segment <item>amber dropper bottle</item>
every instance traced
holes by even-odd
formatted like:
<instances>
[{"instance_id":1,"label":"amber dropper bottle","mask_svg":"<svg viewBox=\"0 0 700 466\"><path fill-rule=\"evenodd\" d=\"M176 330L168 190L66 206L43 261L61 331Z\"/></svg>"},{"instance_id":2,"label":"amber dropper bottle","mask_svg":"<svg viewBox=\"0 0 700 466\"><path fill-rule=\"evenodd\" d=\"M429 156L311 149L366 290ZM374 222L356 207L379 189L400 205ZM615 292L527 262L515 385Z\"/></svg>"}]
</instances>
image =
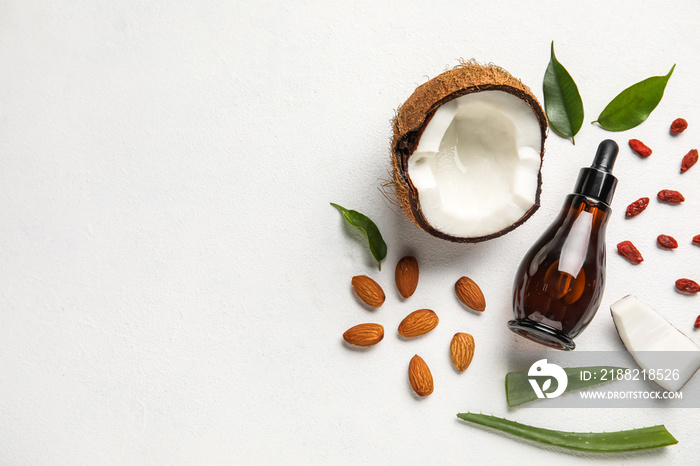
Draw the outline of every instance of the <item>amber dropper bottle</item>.
<instances>
[{"instance_id":1,"label":"amber dropper bottle","mask_svg":"<svg viewBox=\"0 0 700 466\"><path fill-rule=\"evenodd\" d=\"M604 291L606 259L605 235L606 227L611 211L610 205L618 180L611 174L619 149L613 140L604 140L599 146L594 160L591 166L580 170L573 193L567 196L560 214L523 258L515 277L513 303L514 319L508 322L508 327L517 334L552 348L572 351L575 347L573 339L586 328L599 308Z\"/></svg>"}]
</instances>

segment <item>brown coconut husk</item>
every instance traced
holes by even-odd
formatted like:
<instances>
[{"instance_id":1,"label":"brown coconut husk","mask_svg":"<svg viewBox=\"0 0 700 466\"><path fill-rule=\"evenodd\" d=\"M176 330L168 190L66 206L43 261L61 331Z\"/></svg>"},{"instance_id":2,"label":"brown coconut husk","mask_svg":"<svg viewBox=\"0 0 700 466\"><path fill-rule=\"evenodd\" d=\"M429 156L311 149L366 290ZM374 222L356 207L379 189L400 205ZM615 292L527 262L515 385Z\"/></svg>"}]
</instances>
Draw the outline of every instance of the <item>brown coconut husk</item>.
<instances>
[{"instance_id":1,"label":"brown coconut husk","mask_svg":"<svg viewBox=\"0 0 700 466\"><path fill-rule=\"evenodd\" d=\"M394 192L398 202L409 219L419 227L434 236L454 242L471 243L484 241L501 236L525 222L539 208L541 188L541 170L538 174L538 184L535 204L524 216L512 225L498 232L486 236L465 238L449 235L432 227L422 214L417 191L408 175L408 160L417 147L420 136L437 109L446 102L470 93L497 90L509 93L525 101L534 112L540 124L542 141L540 152L541 161L544 155L544 143L547 132L547 122L543 109L530 89L504 69L494 64L482 65L473 60L463 61L455 67L420 85L398 110L393 120L392 159Z\"/></svg>"}]
</instances>

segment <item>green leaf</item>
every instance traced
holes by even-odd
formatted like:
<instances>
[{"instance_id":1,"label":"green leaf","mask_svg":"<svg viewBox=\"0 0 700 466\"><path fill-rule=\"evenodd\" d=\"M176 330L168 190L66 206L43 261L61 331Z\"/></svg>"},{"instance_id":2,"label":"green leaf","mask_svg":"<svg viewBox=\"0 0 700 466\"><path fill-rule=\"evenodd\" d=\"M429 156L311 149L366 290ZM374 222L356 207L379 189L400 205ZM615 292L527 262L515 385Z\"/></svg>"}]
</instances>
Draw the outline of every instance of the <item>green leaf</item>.
<instances>
[{"instance_id":1,"label":"green leaf","mask_svg":"<svg viewBox=\"0 0 700 466\"><path fill-rule=\"evenodd\" d=\"M615 432L567 432L536 427L489 415L470 413L460 413L456 415L461 419L476 424L492 428L517 437L548 445L569 449L581 451L608 453L626 452L644 450L674 445L679 443L663 425L659 425Z\"/></svg>"},{"instance_id":2,"label":"green leaf","mask_svg":"<svg viewBox=\"0 0 700 466\"><path fill-rule=\"evenodd\" d=\"M583 103L579 93L578 87L569 73L556 58L554 50L554 43L552 40L550 61L545 73L543 86L545 110L551 129L561 137L570 138L574 144L574 137L583 125L584 114Z\"/></svg>"},{"instance_id":3,"label":"green leaf","mask_svg":"<svg viewBox=\"0 0 700 466\"><path fill-rule=\"evenodd\" d=\"M631 86L624 90L608 104L594 123L598 123L602 128L611 131L624 131L635 127L645 121L658 104L663 96L666 85L676 66L675 63L667 75L650 77Z\"/></svg>"},{"instance_id":4,"label":"green leaf","mask_svg":"<svg viewBox=\"0 0 700 466\"><path fill-rule=\"evenodd\" d=\"M387 251L387 246L383 239L379 230L375 223L366 216L354 210L349 210L337 204L329 203L334 207L340 211L347 222L361 230L367 239L369 244L369 248L371 253L378 263L379 270L381 270L381 261L386 257Z\"/></svg>"},{"instance_id":5,"label":"green leaf","mask_svg":"<svg viewBox=\"0 0 700 466\"><path fill-rule=\"evenodd\" d=\"M565 393L572 391L590 387L614 380L611 374L614 371L621 370L626 371L626 368L607 366L593 366L591 367L584 367L564 368L568 378L568 384ZM520 371L516 372L510 372L506 375L505 384L507 402L510 407L518 406L532 401L539 400L532 387L529 382L528 371ZM591 373L591 379L587 381L581 379L582 371L587 371Z\"/></svg>"}]
</instances>

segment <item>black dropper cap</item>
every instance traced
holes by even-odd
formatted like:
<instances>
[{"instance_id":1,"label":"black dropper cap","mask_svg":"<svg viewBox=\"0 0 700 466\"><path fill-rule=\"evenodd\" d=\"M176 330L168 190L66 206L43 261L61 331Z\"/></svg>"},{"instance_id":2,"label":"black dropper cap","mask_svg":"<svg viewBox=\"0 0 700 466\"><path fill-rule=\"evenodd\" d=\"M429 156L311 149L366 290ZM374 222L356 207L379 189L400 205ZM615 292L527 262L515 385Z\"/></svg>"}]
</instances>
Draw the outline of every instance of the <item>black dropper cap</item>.
<instances>
[{"instance_id":1,"label":"black dropper cap","mask_svg":"<svg viewBox=\"0 0 700 466\"><path fill-rule=\"evenodd\" d=\"M612 175L612 171L619 149L616 142L608 139L601 142L599 146L591 167L581 168L574 190L574 194L581 194L610 206L618 180Z\"/></svg>"}]
</instances>

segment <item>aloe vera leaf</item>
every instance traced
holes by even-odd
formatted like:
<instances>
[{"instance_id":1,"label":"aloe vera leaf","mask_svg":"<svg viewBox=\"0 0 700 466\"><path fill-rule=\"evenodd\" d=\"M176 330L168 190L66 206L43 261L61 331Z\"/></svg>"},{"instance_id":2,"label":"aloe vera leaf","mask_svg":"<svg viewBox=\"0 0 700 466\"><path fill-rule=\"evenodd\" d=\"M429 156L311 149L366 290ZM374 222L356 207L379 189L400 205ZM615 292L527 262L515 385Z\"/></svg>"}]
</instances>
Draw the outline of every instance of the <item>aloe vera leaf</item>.
<instances>
[{"instance_id":1,"label":"aloe vera leaf","mask_svg":"<svg viewBox=\"0 0 700 466\"><path fill-rule=\"evenodd\" d=\"M571 139L575 145L574 137L581 128L584 118L584 112L583 103L577 85L565 67L557 60L554 50L554 44L552 40L550 61L545 73L543 84L545 111L550 126L555 133L562 137Z\"/></svg>"},{"instance_id":2,"label":"aloe vera leaf","mask_svg":"<svg viewBox=\"0 0 700 466\"><path fill-rule=\"evenodd\" d=\"M349 210L337 204L329 203L334 207L340 211L346 221L360 230L368 240L370 252L377 261L379 270L381 270L381 261L386 257L387 251L387 247L377 226L373 221L363 214L354 210Z\"/></svg>"},{"instance_id":3,"label":"aloe vera leaf","mask_svg":"<svg viewBox=\"0 0 700 466\"><path fill-rule=\"evenodd\" d=\"M611 453L644 450L673 445L679 443L663 425L659 425L629 430L615 432L577 433L546 429L532 426L489 415L470 413L460 413L456 416L466 421L488 427L528 440L540 443L579 451Z\"/></svg>"},{"instance_id":4,"label":"aloe vera leaf","mask_svg":"<svg viewBox=\"0 0 700 466\"><path fill-rule=\"evenodd\" d=\"M594 123L598 123L602 128L611 131L624 131L635 127L645 121L661 100L663 96L666 85L676 66L675 63L667 75L650 77L629 87L616 96L605 108Z\"/></svg>"},{"instance_id":5,"label":"aloe vera leaf","mask_svg":"<svg viewBox=\"0 0 700 466\"><path fill-rule=\"evenodd\" d=\"M608 366L591 366L589 367L584 367L564 368L568 378L568 384L565 393L572 391L590 387L614 380L610 375L612 371L622 370L626 372L627 368ZM505 378L505 387L507 402L510 407L518 406L539 399L533 390L528 380L528 371L508 372ZM591 380L585 381L581 379L581 371L591 371ZM604 380L599 380L604 376L609 376Z\"/></svg>"}]
</instances>

